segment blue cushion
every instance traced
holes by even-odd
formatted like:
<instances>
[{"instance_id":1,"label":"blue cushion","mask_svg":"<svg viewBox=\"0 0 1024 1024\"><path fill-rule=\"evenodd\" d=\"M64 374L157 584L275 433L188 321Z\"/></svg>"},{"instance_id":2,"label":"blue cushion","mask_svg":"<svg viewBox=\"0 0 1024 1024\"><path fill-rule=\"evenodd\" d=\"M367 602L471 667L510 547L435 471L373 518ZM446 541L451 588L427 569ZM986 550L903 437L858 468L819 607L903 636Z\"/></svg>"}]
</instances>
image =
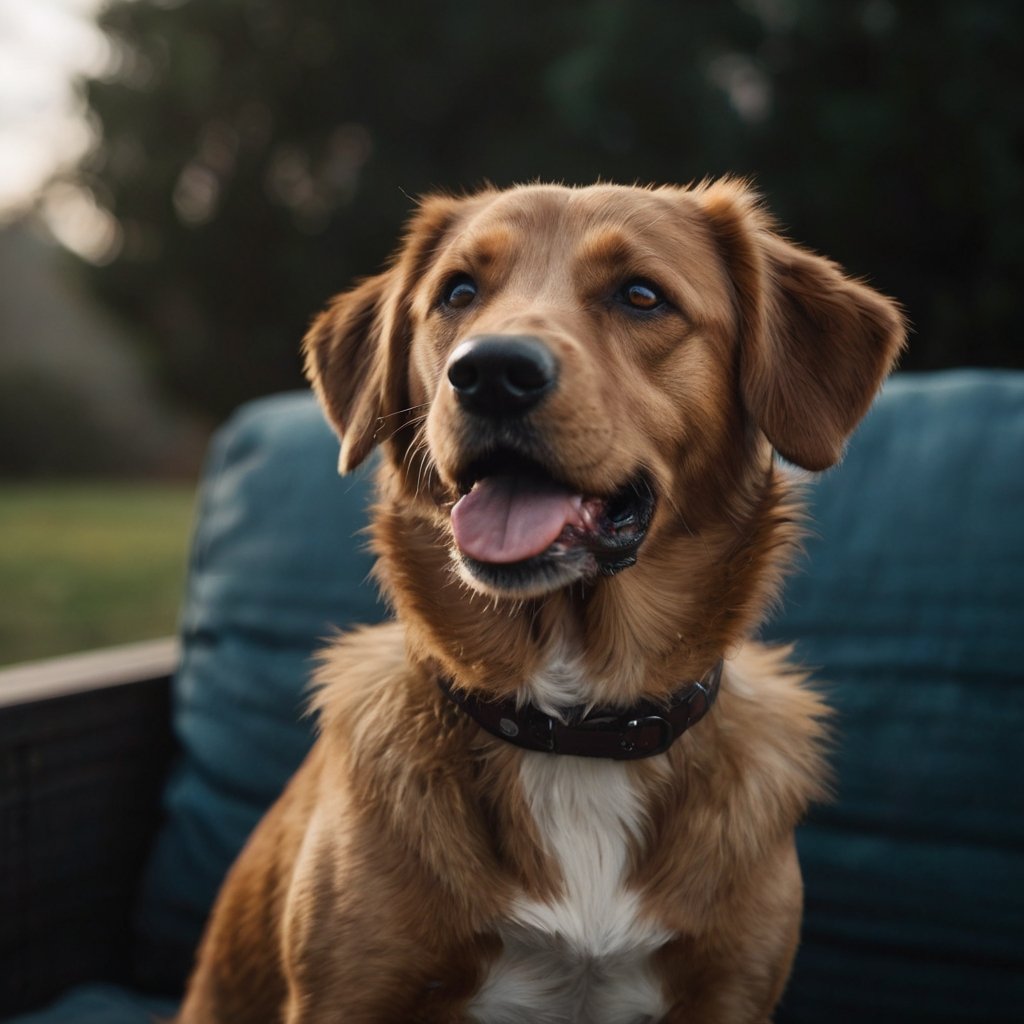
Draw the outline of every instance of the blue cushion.
<instances>
[{"instance_id":1,"label":"blue cushion","mask_svg":"<svg viewBox=\"0 0 1024 1024\"><path fill-rule=\"evenodd\" d=\"M369 486L367 469L343 479L336 474L338 443L309 394L295 393L257 401L242 408L214 438L201 487L181 629L184 656L174 684L174 725L184 753L165 794L166 823L148 869L138 915L137 972L143 984L161 991L174 991L181 985L214 895L244 840L302 759L311 741L312 723L305 715L305 687L312 667L311 656L335 630L382 617L374 586L366 580L373 563L358 532L365 526Z\"/></svg>"},{"instance_id":2,"label":"blue cushion","mask_svg":"<svg viewBox=\"0 0 1024 1024\"><path fill-rule=\"evenodd\" d=\"M1020 1021L1024 1000L1024 789L1016 776L1024 719L1024 373L963 372L898 376L890 383L852 442L841 468L823 476L810 488L814 533L807 545L807 566L787 587L784 613L770 626L770 637L796 640L803 663L818 668L837 709L837 802L817 811L798 837L808 894L804 941L779 1021Z\"/></svg>"},{"instance_id":3,"label":"blue cushion","mask_svg":"<svg viewBox=\"0 0 1024 1024\"><path fill-rule=\"evenodd\" d=\"M111 985L96 984L76 988L46 1009L10 1020L8 1024L151 1024L168 1019L177 1009L176 1004L169 1000L142 996Z\"/></svg>"}]
</instances>

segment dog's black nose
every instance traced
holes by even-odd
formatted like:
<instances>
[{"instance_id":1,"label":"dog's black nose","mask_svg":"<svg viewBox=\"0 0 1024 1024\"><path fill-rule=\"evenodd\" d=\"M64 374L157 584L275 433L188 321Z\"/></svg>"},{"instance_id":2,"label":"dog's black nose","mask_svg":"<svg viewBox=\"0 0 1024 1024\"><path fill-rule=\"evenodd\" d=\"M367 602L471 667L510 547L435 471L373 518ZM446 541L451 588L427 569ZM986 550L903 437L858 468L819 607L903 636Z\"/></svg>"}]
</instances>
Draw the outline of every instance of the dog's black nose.
<instances>
[{"instance_id":1,"label":"dog's black nose","mask_svg":"<svg viewBox=\"0 0 1024 1024\"><path fill-rule=\"evenodd\" d=\"M447 375L461 406L474 413L484 416L504 416L524 413L538 403L542 397L554 387L558 374L558 364L550 350L536 337L512 335L484 335L469 339L458 346L448 361Z\"/></svg>"}]
</instances>

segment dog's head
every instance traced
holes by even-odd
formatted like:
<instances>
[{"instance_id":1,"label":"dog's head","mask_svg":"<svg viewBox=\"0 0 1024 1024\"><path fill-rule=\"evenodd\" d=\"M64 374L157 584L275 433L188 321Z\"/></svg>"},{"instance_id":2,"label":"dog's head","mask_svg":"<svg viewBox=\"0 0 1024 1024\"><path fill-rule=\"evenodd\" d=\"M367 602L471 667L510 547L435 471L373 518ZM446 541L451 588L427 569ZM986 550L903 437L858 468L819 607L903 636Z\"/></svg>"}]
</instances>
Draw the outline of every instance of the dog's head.
<instances>
[{"instance_id":1,"label":"dog's head","mask_svg":"<svg viewBox=\"0 0 1024 1024\"><path fill-rule=\"evenodd\" d=\"M315 321L305 340L307 373L342 440L340 469L356 467L377 443L385 443L404 500L437 522L463 578L475 588L497 595L531 596L617 571L635 562L649 534L673 526L698 531L722 493L763 457L768 442L789 461L814 471L834 464L903 344L903 322L894 305L829 262L781 238L746 186L730 180L693 189L530 186L461 198L435 197L423 202L390 269L342 295Z\"/></svg>"}]
</instances>

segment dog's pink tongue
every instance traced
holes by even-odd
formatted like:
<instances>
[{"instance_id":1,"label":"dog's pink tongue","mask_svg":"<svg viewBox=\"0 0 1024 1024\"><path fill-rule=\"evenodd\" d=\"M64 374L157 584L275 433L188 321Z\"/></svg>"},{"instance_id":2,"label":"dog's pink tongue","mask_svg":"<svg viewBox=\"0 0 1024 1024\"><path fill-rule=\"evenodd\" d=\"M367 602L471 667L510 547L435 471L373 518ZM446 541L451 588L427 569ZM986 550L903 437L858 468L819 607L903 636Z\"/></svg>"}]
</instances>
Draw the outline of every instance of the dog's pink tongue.
<instances>
[{"instance_id":1,"label":"dog's pink tongue","mask_svg":"<svg viewBox=\"0 0 1024 1024\"><path fill-rule=\"evenodd\" d=\"M495 476L482 479L452 509L451 520L456 543L462 553L479 561L493 563L508 563L520 561L542 553L555 541L568 523L579 524L582 498L553 483L519 476Z\"/></svg>"}]
</instances>

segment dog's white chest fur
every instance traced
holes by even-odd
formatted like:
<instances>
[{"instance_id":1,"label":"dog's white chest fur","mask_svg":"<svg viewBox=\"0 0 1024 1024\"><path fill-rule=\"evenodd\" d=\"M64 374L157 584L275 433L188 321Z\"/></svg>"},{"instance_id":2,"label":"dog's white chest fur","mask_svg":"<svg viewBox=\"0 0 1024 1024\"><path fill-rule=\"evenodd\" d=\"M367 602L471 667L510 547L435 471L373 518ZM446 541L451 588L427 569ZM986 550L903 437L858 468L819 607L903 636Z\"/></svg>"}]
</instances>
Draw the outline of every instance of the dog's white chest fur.
<instances>
[{"instance_id":1,"label":"dog's white chest fur","mask_svg":"<svg viewBox=\"0 0 1024 1024\"><path fill-rule=\"evenodd\" d=\"M526 1020L540 1024L641 1024L658 1020L666 1010L659 983L650 970L649 955L671 937L662 928L640 917L638 896L624 887L630 841L640 828L643 809L624 765L609 761L528 753L523 758L520 779L538 831L550 856L561 868L565 890L553 903L521 898L514 903L511 916L500 932L505 947L470 1006L470 1017L481 1024L517 1024Z\"/></svg>"}]
</instances>

